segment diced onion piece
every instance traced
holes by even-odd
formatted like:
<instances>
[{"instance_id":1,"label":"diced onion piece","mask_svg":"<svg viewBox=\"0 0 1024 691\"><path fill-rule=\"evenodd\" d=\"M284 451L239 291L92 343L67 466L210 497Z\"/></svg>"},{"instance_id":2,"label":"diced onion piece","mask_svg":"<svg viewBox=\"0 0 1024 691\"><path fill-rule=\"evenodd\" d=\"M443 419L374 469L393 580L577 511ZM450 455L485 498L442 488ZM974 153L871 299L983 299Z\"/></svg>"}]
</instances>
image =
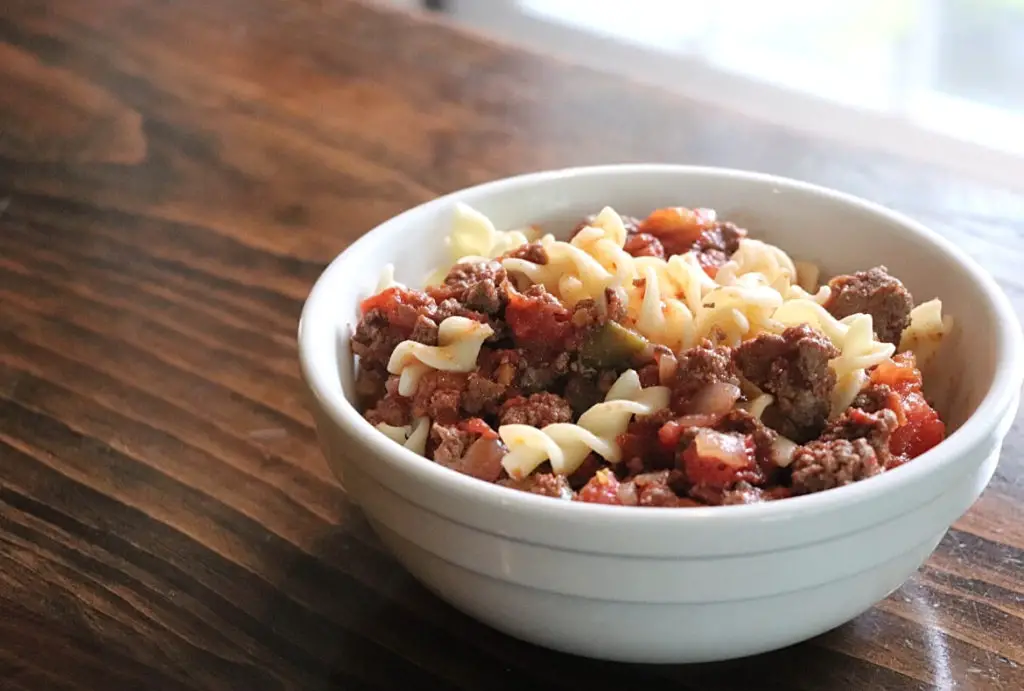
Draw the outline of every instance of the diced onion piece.
<instances>
[{"instance_id":1,"label":"diced onion piece","mask_svg":"<svg viewBox=\"0 0 1024 691\"><path fill-rule=\"evenodd\" d=\"M659 428L658 437L660 444L666 448L673 448L678 445L680 438L687 429L711 427L719 423L723 416L719 415L699 414L683 415L673 420L669 420Z\"/></svg>"},{"instance_id":2,"label":"diced onion piece","mask_svg":"<svg viewBox=\"0 0 1024 691\"><path fill-rule=\"evenodd\" d=\"M474 477L490 482L496 482L502 469L501 462L505 454L505 449L502 443L495 437L480 437L467 450L462 460L463 472Z\"/></svg>"},{"instance_id":3,"label":"diced onion piece","mask_svg":"<svg viewBox=\"0 0 1024 691\"><path fill-rule=\"evenodd\" d=\"M778 435L773 442L771 457L773 462L780 467L787 467L791 462L798 445L794 442L784 436Z\"/></svg>"},{"instance_id":4,"label":"diced onion piece","mask_svg":"<svg viewBox=\"0 0 1024 691\"><path fill-rule=\"evenodd\" d=\"M685 428L706 427L713 427L721 421L723 414L713 413L696 413L686 415L676 418L674 422L681 427Z\"/></svg>"},{"instance_id":5,"label":"diced onion piece","mask_svg":"<svg viewBox=\"0 0 1024 691\"><path fill-rule=\"evenodd\" d=\"M674 379L678 366L678 361L672 352L663 352L658 357L658 363L659 383L662 385L667 385Z\"/></svg>"},{"instance_id":6,"label":"diced onion piece","mask_svg":"<svg viewBox=\"0 0 1024 691\"><path fill-rule=\"evenodd\" d=\"M697 414L724 415L732 409L741 394L739 387L733 384L722 382L715 382L707 385L697 393L690 403L688 413Z\"/></svg>"},{"instance_id":7,"label":"diced onion piece","mask_svg":"<svg viewBox=\"0 0 1024 691\"><path fill-rule=\"evenodd\" d=\"M741 403L736 406L746 411L754 417L760 419L766 408L774 402L773 396L766 394L760 394L760 395L744 403Z\"/></svg>"},{"instance_id":8,"label":"diced onion piece","mask_svg":"<svg viewBox=\"0 0 1024 691\"><path fill-rule=\"evenodd\" d=\"M696 454L700 457L706 459L714 459L734 468L747 468L751 462L750 454L744 437L736 435L718 432L710 429L701 429L697 434L694 440Z\"/></svg>"}]
</instances>

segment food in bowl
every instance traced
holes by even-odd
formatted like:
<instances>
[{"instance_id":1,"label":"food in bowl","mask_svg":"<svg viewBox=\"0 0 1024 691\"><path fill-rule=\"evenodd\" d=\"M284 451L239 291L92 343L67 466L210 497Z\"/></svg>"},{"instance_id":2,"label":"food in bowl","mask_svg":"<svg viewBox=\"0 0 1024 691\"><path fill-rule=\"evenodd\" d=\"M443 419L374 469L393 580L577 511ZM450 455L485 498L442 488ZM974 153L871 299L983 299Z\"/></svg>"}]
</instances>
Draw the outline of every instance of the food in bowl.
<instances>
[{"instance_id":1,"label":"food in bowl","mask_svg":"<svg viewBox=\"0 0 1024 691\"><path fill-rule=\"evenodd\" d=\"M880 265L820 283L816 266L792 260L784 250L756 239L710 209L658 208L642 219L621 216L609 207L579 223L564 242L534 227L499 232L487 217L465 204L456 204L449 244L452 265L432 274L421 291L395 282L389 267L376 292L364 299L350 345L359 362L356 388L365 417L389 438L449 469L492 483L545 496L590 503L655 507L690 507L756 503L823 491L874 476L910 461L942 441L946 425L924 397L920 365L931 359L952 325L937 298L917 305L903 283Z\"/></svg>"},{"instance_id":2,"label":"food in bowl","mask_svg":"<svg viewBox=\"0 0 1024 691\"><path fill-rule=\"evenodd\" d=\"M505 633L553 649L610 660L665 663L704 662L760 653L804 640L850 620L899 587L928 557L950 526L976 500L996 471L1002 444L1016 415L1024 373L1024 349L1016 311L995 282L963 249L911 219L856 197L794 180L742 171L675 165L632 164L551 171L493 181L426 202L380 224L346 249L319 277L303 309L298 336L300 361L324 458L389 551L418 580L461 611ZM532 221L551 231L573 228L580 218L607 205L636 217L671 205L706 206L798 257L813 258L827 277L885 264L916 297L937 296L956 321L932 359L923 340L915 349L928 394L948 427L949 436L923 456L872 479L780 501L682 510L641 509L553 499L484 482L426 459L382 435L360 412L351 336L362 315L359 309L386 263L394 261L396 278L416 285L439 264L452 262L440 240L450 231L453 207L460 202L481 210L501 228L521 228Z\"/></svg>"}]
</instances>

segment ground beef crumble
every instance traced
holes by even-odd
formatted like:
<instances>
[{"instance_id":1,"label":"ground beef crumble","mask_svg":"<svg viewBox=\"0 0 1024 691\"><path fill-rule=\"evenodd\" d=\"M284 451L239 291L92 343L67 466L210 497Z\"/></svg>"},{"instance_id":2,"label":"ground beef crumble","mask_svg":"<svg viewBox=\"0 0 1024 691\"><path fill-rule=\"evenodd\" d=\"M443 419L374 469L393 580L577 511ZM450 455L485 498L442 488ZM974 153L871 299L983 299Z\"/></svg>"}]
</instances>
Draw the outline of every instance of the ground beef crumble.
<instances>
[{"instance_id":1,"label":"ground beef crumble","mask_svg":"<svg viewBox=\"0 0 1024 691\"><path fill-rule=\"evenodd\" d=\"M536 472L520 480L508 478L497 481L499 485L544 496L562 499L573 499L576 495L565 477L549 473Z\"/></svg>"},{"instance_id":2,"label":"ground beef crumble","mask_svg":"<svg viewBox=\"0 0 1024 691\"><path fill-rule=\"evenodd\" d=\"M634 233L627 236L623 249L629 254L635 257L649 256L664 259L666 256L664 247L660 241L653 235L646 233Z\"/></svg>"},{"instance_id":3,"label":"ground beef crumble","mask_svg":"<svg viewBox=\"0 0 1024 691\"><path fill-rule=\"evenodd\" d=\"M671 485L679 471L664 470L657 472L640 474L633 477L631 481L635 489L637 499L636 506L663 507L674 507L679 505L681 499Z\"/></svg>"},{"instance_id":4,"label":"ground beef crumble","mask_svg":"<svg viewBox=\"0 0 1024 691\"><path fill-rule=\"evenodd\" d=\"M468 376L464 374L432 370L423 375L418 384L412 400L412 412L415 417L427 417L434 421L444 424L453 424L459 420L463 395L466 389Z\"/></svg>"},{"instance_id":5,"label":"ground beef crumble","mask_svg":"<svg viewBox=\"0 0 1024 691\"><path fill-rule=\"evenodd\" d=\"M872 414L856 408L852 408L827 426L820 438L796 449L791 465L793 491L799 494L820 491L863 479L880 473L890 461L889 441L892 433L898 425L895 413L886 408Z\"/></svg>"},{"instance_id":6,"label":"ground beef crumble","mask_svg":"<svg viewBox=\"0 0 1024 691\"><path fill-rule=\"evenodd\" d=\"M360 358L360 367L364 369L375 369L384 370L392 352L397 345L409 337L411 330L394 325L390 323L386 314L381 309L372 309L362 317L351 340L351 346L354 355Z\"/></svg>"},{"instance_id":7,"label":"ground beef crumble","mask_svg":"<svg viewBox=\"0 0 1024 691\"><path fill-rule=\"evenodd\" d=\"M382 398L371 408L365 414L366 419L372 424L376 425L382 423L397 427L409 424L411 420L411 401L407 398L389 393Z\"/></svg>"},{"instance_id":8,"label":"ground beef crumble","mask_svg":"<svg viewBox=\"0 0 1024 691\"><path fill-rule=\"evenodd\" d=\"M439 303L452 298L468 309L490 316L498 315L503 310L507 300L506 295L507 274L498 261L488 261L456 264L449 272L442 285L428 288L426 292Z\"/></svg>"},{"instance_id":9,"label":"ground beef crumble","mask_svg":"<svg viewBox=\"0 0 1024 691\"><path fill-rule=\"evenodd\" d=\"M713 346L710 342L706 341L702 344L682 352L677 358L678 363L672 388L672 409L681 414L689 413L688 405L696 395L708 384L719 383L739 384L738 374L729 348Z\"/></svg>"},{"instance_id":10,"label":"ground beef crumble","mask_svg":"<svg viewBox=\"0 0 1024 691\"><path fill-rule=\"evenodd\" d=\"M610 321L622 322L626 315L626 307L619 293L608 288L605 292L605 298L603 302L590 299L585 299L578 302L573 308L571 319L572 323L582 332L589 328L600 326Z\"/></svg>"},{"instance_id":11,"label":"ground beef crumble","mask_svg":"<svg viewBox=\"0 0 1024 691\"><path fill-rule=\"evenodd\" d=\"M910 323L910 313L914 306L912 295L898 279L890 275L883 265L866 271L835 277L829 283L831 295L825 307L837 320L859 312L872 315L874 328L879 340L898 345L903 331Z\"/></svg>"},{"instance_id":12,"label":"ground beef crumble","mask_svg":"<svg viewBox=\"0 0 1024 691\"><path fill-rule=\"evenodd\" d=\"M857 408L869 413L874 413L884 408L892 408L899 404L899 399L898 395L891 387L886 384L871 384L858 394L850 407Z\"/></svg>"},{"instance_id":13,"label":"ground beef crumble","mask_svg":"<svg viewBox=\"0 0 1024 691\"><path fill-rule=\"evenodd\" d=\"M761 489L741 480L731 489L722 492L721 497L721 505L727 505L748 504L759 503L765 500L763 491Z\"/></svg>"},{"instance_id":14,"label":"ground beef crumble","mask_svg":"<svg viewBox=\"0 0 1024 691\"><path fill-rule=\"evenodd\" d=\"M764 470L774 471L775 467L771 460L775 441L778 436L775 431L769 428L758 418L743 409L735 408L725 415L715 428L720 431L737 433L750 436L753 443L757 460Z\"/></svg>"},{"instance_id":15,"label":"ground beef crumble","mask_svg":"<svg viewBox=\"0 0 1024 691\"><path fill-rule=\"evenodd\" d=\"M823 427L829 413L831 396L836 382L835 375L828 363L830 359L839 356L839 352L823 334L806 325L787 328L782 335L762 334L736 348L733 355L736 365L747 379L775 398L774 406L791 427L782 431L788 436L800 440L808 440L816 437Z\"/></svg>"},{"instance_id":16,"label":"ground beef crumble","mask_svg":"<svg viewBox=\"0 0 1024 691\"><path fill-rule=\"evenodd\" d=\"M473 415L486 414L495 414L509 390L508 386L482 376L476 372L472 372L467 376L466 387L461 400L462 407L468 413Z\"/></svg>"},{"instance_id":17,"label":"ground beef crumble","mask_svg":"<svg viewBox=\"0 0 1024 691\"><path fill-rule=\"evenodd\" d=\"M692 249L697 253L701 265L707 267L719 267L728 261L732 254L738 250L740 242L747 235L746 231L732 223L716 223L710 228L701 232Z\"/></svg>"},{"instance_id":18,"label":"ground beef crumble","mask_svg":"<svg viewBox=\"0 0 1024 691\"><path fill-rule=\"evenodd\" d=\"M534 241L511 250L502 257L507 258L520 259L538 265L546 265L549 260L547 252L540 242Z\"/></svg>"},{"instance_id":19,"label":"ground beef crumble","mask_svg":"<svg viewBox=\"0 0 1024 691\"><path fill-rule=\"evenodd\" d=\"M820 437L820 441L865 439L875 450L880 463L884 466L890 461L889 447L891 435L898 425L897 415L889 408L883 408L873 413L869 413L857 408L851 408L834 421L830 422Z\"/></svg>"},{"instance_id":20,"label":"ground beef crumble","mask_svg":"<svg viewBox=\"0 0 1024 691\"><path fill-rule=\"evenodd\" d=\"M865 438L851 439L816 440L798 448L794 454L791 466L793 491L798 495L826 490L871 477L881 472L882 467L875 449Z\"/></svg>"},{"instance_id":21,"label":"ground beef crumble","mask_svg":"<svg viewBox=\"0 0 1024 691\"><path fill-rule=\"evenodd\" d=\"M516 424L527 425L540 428L550 424L572 422L572 410L568 402L562 397L552 393L534 393L528 397L521 396L506 400L500 411L499 418L502 425Z\"/></svg>"},{"instance_id":22,"label":"ground beef crumble","mask_svg":"<svg viewBox=\"0 0 1024 691\"><path fill-rule=\"evenodd\" d=\"M489 434L485 436L457 425L443 425L435 423L431 425L428 448L434 461L458 472L489 482L497 482L502 472L501 461L504 451L496 437ZM479 420L479 424L486 424Z\"/></svg>"},{"instance_id":23,"label":"ground beef crumble","mask_svg":"<svg viewBox=\"0 0 1024 691\"><path fill-rule=\"evenodd\" d=\"M415 341L426 345L435 346L438 344L438 326L436 322L429 317L423 315L419 315L409 336L409 340Z\"/></svg>"}]
</instances>

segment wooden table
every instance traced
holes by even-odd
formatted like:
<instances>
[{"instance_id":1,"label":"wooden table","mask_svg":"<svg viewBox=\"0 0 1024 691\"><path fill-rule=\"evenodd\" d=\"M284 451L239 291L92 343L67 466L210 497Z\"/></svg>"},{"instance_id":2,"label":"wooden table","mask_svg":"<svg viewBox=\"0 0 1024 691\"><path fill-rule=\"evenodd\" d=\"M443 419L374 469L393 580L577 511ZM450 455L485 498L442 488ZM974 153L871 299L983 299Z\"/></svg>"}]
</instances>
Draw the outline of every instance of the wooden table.
<instances>
[{"instance_id":1,"label":"wooden table","mask_svg":"<svg viewBox=\"0 0 1024 691\"><path fill-rule=\"evenodd\" d=\"M951 237L992 270L1020 308L1024 301L1024 198L903 162L763 126L663 92L492 43L441 24L341 0L4 0L0 26L0 689L572 689L576 688L795 689L1024 689L1024 433L1017 423L989 491L946 537L929 563L897 593L859 619L811 642L755 659L691 667L628 667L559 655L510 639L464 617L425 592L384 552L324 466L301 394L295 355L295 325L305 295L325 263L368 228L410 206L463 186L517 172L569 165L621 161L695 162L760 169L836 186L906 211Z\"/></svg>"}]
</instances>

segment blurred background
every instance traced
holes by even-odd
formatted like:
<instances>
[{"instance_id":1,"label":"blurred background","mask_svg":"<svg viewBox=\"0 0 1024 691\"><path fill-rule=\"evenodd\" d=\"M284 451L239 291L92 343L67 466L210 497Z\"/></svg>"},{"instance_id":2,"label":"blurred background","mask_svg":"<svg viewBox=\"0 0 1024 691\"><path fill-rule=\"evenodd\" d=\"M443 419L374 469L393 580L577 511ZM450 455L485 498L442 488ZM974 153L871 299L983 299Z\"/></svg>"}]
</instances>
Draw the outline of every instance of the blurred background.
<instances>
[{"instance_id":1,"label":"blurred background","mask_svg":"<svg viewBox=\"0 0 1024 691\"><path fill-rule=\"evenodd\" d=\"M690 97L790 128L932 162L1012 187L1024 183L1024 0L613 0L376 0L405 8L442 12L455 21L501 39L674 89Z\"/></svg>"}]
</instances>

